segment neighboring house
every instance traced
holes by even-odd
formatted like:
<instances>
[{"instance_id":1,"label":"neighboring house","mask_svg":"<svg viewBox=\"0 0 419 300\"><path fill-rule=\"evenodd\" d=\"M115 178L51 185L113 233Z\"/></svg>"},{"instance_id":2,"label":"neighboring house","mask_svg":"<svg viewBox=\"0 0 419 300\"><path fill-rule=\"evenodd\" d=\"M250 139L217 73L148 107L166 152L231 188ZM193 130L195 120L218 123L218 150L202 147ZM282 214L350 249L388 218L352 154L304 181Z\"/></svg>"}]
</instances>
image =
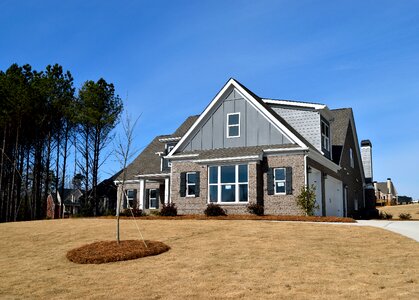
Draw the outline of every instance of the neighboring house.
<instances>
[{"instance_id":1,"label":"neighboring house","mask_svg":"<svg viewBox=\"0 0 419 300\"><path fill-rule=\"evenodd\" d=\"M387 182L374 182L374 186L376 199L376 205L382 206L385 205L397 205L398 201L397 191L392 181L391 182L391 178L387 178Z\"/></svg>"},{"instance_id":2,"label":"neighboring house","mask_svg":"<svg viewBox=\"0 0 419 300\"><path fill-rule=\"evenodd\" d=\"M59 192L55 193L50 193L47 198L47 218L55 219L60 217L60 211L61 203L63 203L63 210L65 215L73 215L79 213L80 206L80 202L79 200L83 193L80 189L64 189L62 197Z\"/></svg>"},{"instance_id":3,"label":"neighboring house","mask_svg":"<svg viewBox=\"0 0 419 300\"><path fill-rule=\"evenodd\" d=\"M373 205L365 202L364 192L365 182L360 150L353 114L350 108L330 110L325 104L260 98L234 79L230 79L199 116L190 116L173 134L156 137L126 169L125 196L121 201L121 208L137 207L146 211L161 209L162 204L175 203L180 214L202 214L209 203L218 203L230 214L246 214L248 203L257 203L264 206L265 214L280 215L302 215L303 211L297 205L295 199L303 186L312 185L316 187L317 215L330 216L351 216ZM122 187L120 174L115 181L120 192Z\"/></svg>"}]
</instances>

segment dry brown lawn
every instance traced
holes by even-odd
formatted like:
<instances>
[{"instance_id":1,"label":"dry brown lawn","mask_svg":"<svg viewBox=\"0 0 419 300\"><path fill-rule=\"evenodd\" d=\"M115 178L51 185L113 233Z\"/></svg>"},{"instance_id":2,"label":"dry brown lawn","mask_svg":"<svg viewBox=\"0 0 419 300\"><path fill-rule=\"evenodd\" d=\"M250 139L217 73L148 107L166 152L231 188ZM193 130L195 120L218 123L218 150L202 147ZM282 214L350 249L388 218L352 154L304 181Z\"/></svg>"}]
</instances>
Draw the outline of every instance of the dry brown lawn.
<instances>
[{"instance_id":1,"label":"dry brown lawn","mask_svg":"<svg viewBox=\"0 0 419 300\"><path fill-rule=\"evenodd\" d=\"M410 213L412 217L412 221L414 219L419 220L419 204L415 202L415 204L402 205L392 206L376 207L380 211L384 211L393 215L393 219L399 219L399 214L402 213Z\"/></svg>"},{"instance_id":2,"label":"dry brown lawn","mask_svg":"<svg viewBox=\"0 0 419 300\"><path fill-rule=\"evenodd\" d=\"M146 239L160 240L170 246L171 250L162 254L128 261L97 265L83 265L72 263L66 259L67 251L79 246L101 240L112 240L114 236L115 221L106 219L68 219L58 220L0 224L0 298L13 299L51 298L66 299L88 298L95 299L190 299L210 298L229 299L235 298L274 299L414 299L419 293L419 243L399 235L376 228L354 226L288 222L205 220L140 220L138 223ZM121 225L123 239L135 239L139 236L133 221L124 220Z\"/></svg>"}]
</instances>

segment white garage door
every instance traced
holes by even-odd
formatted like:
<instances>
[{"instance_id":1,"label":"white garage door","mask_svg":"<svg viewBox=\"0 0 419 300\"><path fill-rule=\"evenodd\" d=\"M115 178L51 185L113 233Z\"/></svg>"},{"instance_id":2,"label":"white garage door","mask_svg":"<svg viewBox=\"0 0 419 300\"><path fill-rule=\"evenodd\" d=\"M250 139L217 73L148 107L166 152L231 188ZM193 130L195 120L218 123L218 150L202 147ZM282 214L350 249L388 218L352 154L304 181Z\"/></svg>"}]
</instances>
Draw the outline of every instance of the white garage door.
<instances>
[{"instance_id":1,"label":"white garage door","mask_svg":"<svg viewBox=\"0 0 419 300\"><path fill-rule=\"evenodd\" d=\"M328 175L325 181L325 193L326 199L325 203L326 209L326 216L334 216L343 217L344 212L343 207L343 199L342 182Z\"/></svg>"},{"instance_id":2,"label":"white garage door","mask_svg":"<svg viewBox=\"0 0 419 300\"><path fill-rule=\"evenodd\" d=\"M322 216L322 203L321 176L322 176L321 171L311 167L311 171L308 175L308 183L310 187L314 185L316 189L316 203L318 207L319 208L315 210L314 215L318 216Z\"/></svg>"}]
</instances>

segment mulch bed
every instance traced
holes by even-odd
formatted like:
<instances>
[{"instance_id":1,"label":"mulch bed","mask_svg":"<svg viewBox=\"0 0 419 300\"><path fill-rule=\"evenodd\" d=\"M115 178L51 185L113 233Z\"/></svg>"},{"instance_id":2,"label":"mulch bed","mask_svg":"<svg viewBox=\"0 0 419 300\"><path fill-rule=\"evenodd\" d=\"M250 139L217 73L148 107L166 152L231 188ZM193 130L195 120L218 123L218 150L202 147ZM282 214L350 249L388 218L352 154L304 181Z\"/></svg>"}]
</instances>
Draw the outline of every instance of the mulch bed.
<instances>
[{"instance_id":1,"label":"mulch bed","mask_svg":"<svg viewBox=\"0 0 419 300\"><path fill-rule=\"evenodd\" d=\"M208 217L204 215L181 215L173 217L155 216L146 216L136 217L136 219L153 220L257 220L280 221L296 221L319 222L329 222L352 223L356 223L355 219L343 217L331 217L309 216L279 216L267 215L263 216L251 215L233 215L214 217ZM132 217L119 217L122 219L132 219ZM106 218L116 218L113 216L109 217L103 217Z\"/></svg>"},{"instance_id":2,"label":"mulch bed","mask_svg":"<svg viewBox=\"0 0 419 300\"><path fill-rule=\"evenodd\" d=\"M171 248L164 243L157 241L144 240L147 246L147 248L142 240L123 240L119 244L115 241L101 241L79 247L69 251L66 256L71 262L82 264L97 264L136 259L143 257L157 255L167 251Z\"/></svg>"}]
</instances>

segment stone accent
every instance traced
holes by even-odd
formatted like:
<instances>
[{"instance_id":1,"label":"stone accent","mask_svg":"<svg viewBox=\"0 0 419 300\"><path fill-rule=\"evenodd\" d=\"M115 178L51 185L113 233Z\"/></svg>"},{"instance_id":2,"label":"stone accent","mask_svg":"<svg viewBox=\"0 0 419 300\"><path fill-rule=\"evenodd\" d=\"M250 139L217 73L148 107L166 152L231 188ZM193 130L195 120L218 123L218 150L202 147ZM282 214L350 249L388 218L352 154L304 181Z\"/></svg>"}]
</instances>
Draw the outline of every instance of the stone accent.
<instances>
[{"instance_id":1,"label":"stone accent","mask_svg":"<svg viewBox=\"0 0 419 300\"><path fill-rule=\"evenodd\" d=\"M266 215L304 215L304 212L296 205L296 197L300 191L301 187L305 185L304 154L293 154L291 155L275 155L267 156L264 160L263 180L264 210ZM275 168L278 167L292 167L292 186L293 190L291 195L268 195L267 186L267 172L268 168Z\"/></svg>"}]
</instances>

